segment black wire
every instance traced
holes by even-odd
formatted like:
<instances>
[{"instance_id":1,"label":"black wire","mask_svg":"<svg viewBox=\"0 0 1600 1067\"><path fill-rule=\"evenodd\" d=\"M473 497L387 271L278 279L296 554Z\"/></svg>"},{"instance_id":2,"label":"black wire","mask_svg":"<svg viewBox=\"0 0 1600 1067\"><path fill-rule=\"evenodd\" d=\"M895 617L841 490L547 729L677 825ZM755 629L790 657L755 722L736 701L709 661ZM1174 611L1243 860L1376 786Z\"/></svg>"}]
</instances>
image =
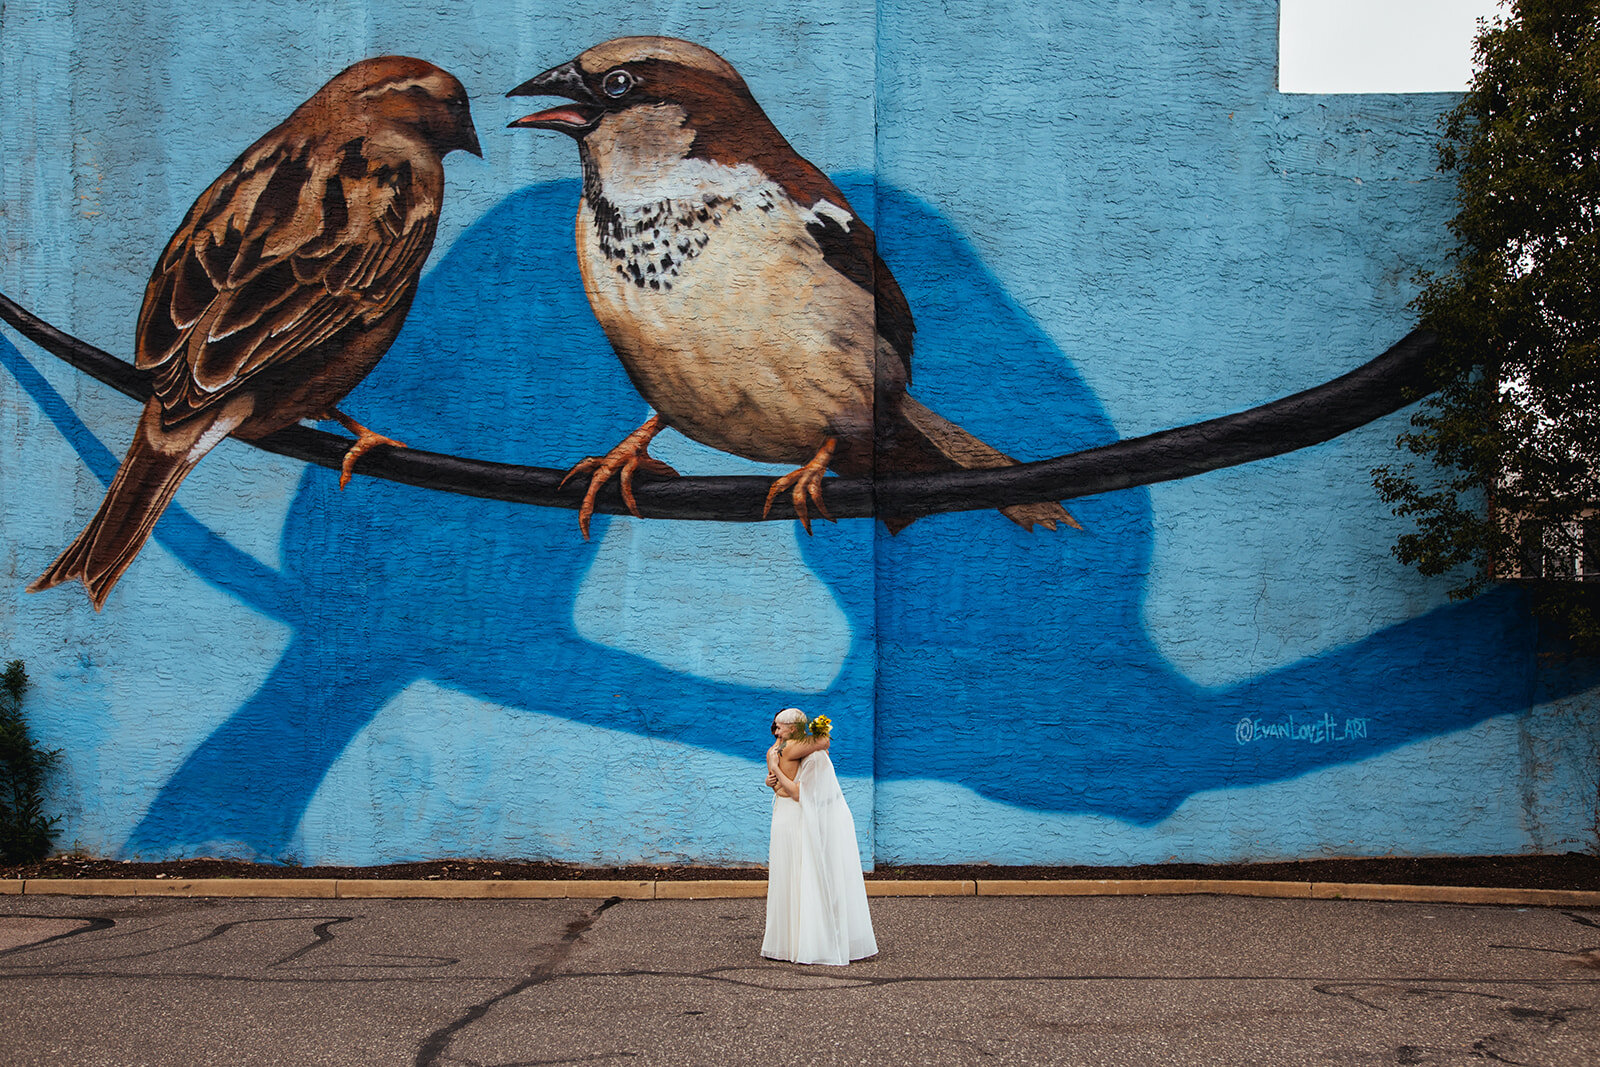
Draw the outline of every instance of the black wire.
<instances>
[{"instance_id":1,"label":"black wire","mask_svg":"<svg viewBox=\"0 0 1600 1067\"><path fill-rule=\"evenodd\" d=\"M1324 442L1410 404L1432 390L1426 366L1437 342L1431 333L1418 328L1372 361L1323 385L1234 414L1054 458L1004 468L867 479L829 478L823 495L830 514L839 518L867 517L878 513L907 517L1076 498L1186 477L1277 455ZM380 449L361 458L358 473L435 490L541 506L577 508L582 501L585 478L559 489L565 470L497 463L414 449ZM758 476L688 477L658 480L641 475L634 488L640 512L650 518L759 522L770 478ZM0 318L41 348L141 403L152 394L147 375L133 366L48 324L0 293ZM350 439L297 425L250 444L265 450L338 470ZM627 513L614 482L601 491L595 511L611 514ZM786 493L774 502L769 519L793 519Z\"/></svg>"}]
</instances>

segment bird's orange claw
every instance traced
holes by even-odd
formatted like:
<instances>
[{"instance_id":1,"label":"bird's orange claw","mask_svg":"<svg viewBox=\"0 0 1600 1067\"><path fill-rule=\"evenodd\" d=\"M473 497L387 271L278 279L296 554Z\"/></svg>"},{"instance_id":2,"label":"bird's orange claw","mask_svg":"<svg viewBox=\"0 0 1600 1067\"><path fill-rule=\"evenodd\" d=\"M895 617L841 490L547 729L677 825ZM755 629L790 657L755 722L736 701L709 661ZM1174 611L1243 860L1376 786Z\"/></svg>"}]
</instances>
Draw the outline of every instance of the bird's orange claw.
<instances>
[{"instance_id":1,"label":"bird's orange claw","mask_svg":"<svg viewBox=\"0 0 1600 1067\"><path fill-rule=\"evenodd\" d=\"M399 448L409 447L402 442L377 433L362 425L343 413L336 410L330 412L331 416L348 430L356 435L357 440L345 453L341 466L340 489L344 490L352 476L355 464L362 456L374 448L383 445Z\"/></svg>"},{"instance_id":2,"label":"bird's orange claw","mask_svg":"<svg viewBox=\"0 0 1600 1067\"><path fill-rule=\"evenodd\" d=\"M619 475L619 487L624 503L634 516L641 517L633 491L634 476L638 470L664 477L679 477L678 472L669 465L647 454L648 443L665 427L659 416L653 416L603 457L588 457L572 467L561 481L561 487L576 475L593 472L579 511L579 526L585 540L590 539L589 527L598 493L603 485L614 475Z\"/></svg>"},{"instance_id":3,"label":"bird's orange claw","mask_svg":"<svg viewBox=\"0 0 1600 1067\"><path fill-rule=\"evenodd\" d=\"M812 533L807 502L814 504L820 516L830 522L835 521L827 510L822 498L821 487L837 443L837 438L829 438L813 458L800 468L775 480L768 491L763 510L763 520L767 517L774 501L781 492L789 490L795 514L808 535Z\"/></svg>"}]
</instances>

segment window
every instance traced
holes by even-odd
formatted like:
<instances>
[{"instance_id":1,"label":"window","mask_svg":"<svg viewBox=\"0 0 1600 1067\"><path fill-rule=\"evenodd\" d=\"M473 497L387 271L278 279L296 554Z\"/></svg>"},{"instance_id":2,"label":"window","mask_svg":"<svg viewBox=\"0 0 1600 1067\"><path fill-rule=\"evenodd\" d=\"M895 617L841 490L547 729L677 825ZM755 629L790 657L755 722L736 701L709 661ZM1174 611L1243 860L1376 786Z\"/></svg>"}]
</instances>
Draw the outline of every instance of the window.
<instances>
[{"instance_id":1,"label":"window","mask_svg":"<svg viewBox=\"0 0 1600 1067\"><path fill-rule=\"evenodd\" d=\"M1512 577L1558 580L1600 581L1600 512L1573 522L1553 524L1527 519L1519 525L1520 551L1518 573Z\"/></svg>"}]
</instances>

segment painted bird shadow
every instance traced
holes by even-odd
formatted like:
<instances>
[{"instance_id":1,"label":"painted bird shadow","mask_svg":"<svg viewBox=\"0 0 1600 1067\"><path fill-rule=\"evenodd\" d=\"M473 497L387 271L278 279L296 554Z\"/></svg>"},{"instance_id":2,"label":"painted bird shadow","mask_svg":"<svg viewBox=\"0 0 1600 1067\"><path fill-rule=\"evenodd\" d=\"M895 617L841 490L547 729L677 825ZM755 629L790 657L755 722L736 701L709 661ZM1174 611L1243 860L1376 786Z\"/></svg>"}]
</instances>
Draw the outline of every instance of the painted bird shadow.
<instances>
[{"instance_id":1,"label":"painted bird shadow","mask_svg":"<svg viewBox=\"0 0 1600 1067\"><path fill-rule=\"evenodd\" d=\"M821 696L718 683L584 640L573 624L573 603L610 520L597 516L593 544L580 540L574 513L442 494L364 478L341 496L333 472L308 468L281 536L282 572L270 572L173 507L155 536L197 574L294 628L291 643L259 690L194 750L161 789L124 848L128 854L283 856L313 795L340 754L388 701L420 678L497 703L755 759L765 744L766 711L789 701L832 715L865 715L876 697L881 752L848 747L838 755L841 774L954 780L988 797L1036 810L1100 812L1148 824L1198 790L1279 780L1527 707L1532 629L1513 597L1491 597L1441 610L1225 691L1202 690L1170 667L1144 632L1140 611L1153 536L1148 493L1139 489L1071 503L1087 532L1026 533L992 512L930 517L893 539L877 527L876 566L860 540L827 525L801 544L806 562L830 587L855 635L843 669ZM381 365L347 403L366 422L424 449L556 467L611 446L646 413L589 313L578 280L570 229L576 182L530 187L508 198L467 231L423 283L405 330ZM1110 421L1071 364L984 268L967 242L929 206L881 185L875 193L882 250L909 296L918 325L914 391L923 402L1024 459L1113 441ZM1234 738L1237 718L1322 708L1336 691L1344 704L1384 705L1387 731L1358 744L1247 749ZM112 473L64 405L24 382L103 479ZM1037 744L1038 723L1061 722L1068 753ZM840 182L859 208L875 202L862 176ZM1149 744L1178 732L1184 747ZM923 728L933 708L941 729Z\"/></svg>"},{"instance_id":2,"label":"painted bird shadow","mask_svg":"<svg viewBox=\"0 0 1600 1067\"><path fill-rule=\"evenodd\" d=\"M992 515L937 515L890 539L879 526L879 596L878 736L898 739L878 752L879 779L930 778L963 783L981 794L1032 809L1109 814L1146 825L1161 820L1196 791L1281 780L1466 727L1599 682L1593 671L1535 672L1537 633L1519 593L1508 590L1440 609L1228 688L1202 689L1172 667L1145 631L1141 610L1153 538L1149 494L1142 488L1069 503L1086 531L1031 535ZM879 242L918 315L917 389L922 399L1003 448L1031 448L1024 458L1039 458L1115 439L1100 407L1060 352L979 263L974 251L924 204L893 190L879 189ZM1263 738L1247 721L1292 729L1293 739ZM1366 736L1346 736L1349 719L1365 719Z\"/></svg>"}]
</instances>

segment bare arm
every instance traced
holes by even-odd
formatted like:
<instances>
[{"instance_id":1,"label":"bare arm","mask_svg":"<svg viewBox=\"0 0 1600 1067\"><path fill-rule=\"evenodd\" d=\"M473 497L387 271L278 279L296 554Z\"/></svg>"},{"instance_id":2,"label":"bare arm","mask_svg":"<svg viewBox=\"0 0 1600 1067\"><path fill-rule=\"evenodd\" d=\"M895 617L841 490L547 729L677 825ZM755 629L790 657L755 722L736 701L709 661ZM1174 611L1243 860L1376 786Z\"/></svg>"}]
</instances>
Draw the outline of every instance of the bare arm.
<instances>
[{"instance_id":1,"label":"bare arm","mask_svg":"<svg viewBox=\"0 0 1600 1067\"><path fill-rule=\"evenodd\" d=\"M827 736L819 738L793 742L786 748L786 754L792 754L795 759L799 760L819 751L827 751L830 746L830 740Z\"/></svg>"},{"instance_id":2,"label":"bare arm","mask_svg":"<svg viewBox=\"0 0 1600 1067\"><path fill-rule=\"evenodd\" d=\"M826 736L816 739L794 742L787 746L784 755L795 758L798 773L798 765L812 754L828 750L830 746L830 739ZM774 768L774 777L778 783L775 789L782 794L798 801L799 797L799 788L796 779L789 778L781 772L781 758Z\"/></svg>"},{"instance_id":3,"label":"bare arm","mask_svg":"<svg viewBox=\"0 0 1600 1067\"><path fill-rule=\"evenodd\" d=\"M775 792L794 800L799 801L799 789L796 781L783 774L780 761L774 761L772 765L773 769L772 773L776 780Z\"/></svg>"}]
</instances>

